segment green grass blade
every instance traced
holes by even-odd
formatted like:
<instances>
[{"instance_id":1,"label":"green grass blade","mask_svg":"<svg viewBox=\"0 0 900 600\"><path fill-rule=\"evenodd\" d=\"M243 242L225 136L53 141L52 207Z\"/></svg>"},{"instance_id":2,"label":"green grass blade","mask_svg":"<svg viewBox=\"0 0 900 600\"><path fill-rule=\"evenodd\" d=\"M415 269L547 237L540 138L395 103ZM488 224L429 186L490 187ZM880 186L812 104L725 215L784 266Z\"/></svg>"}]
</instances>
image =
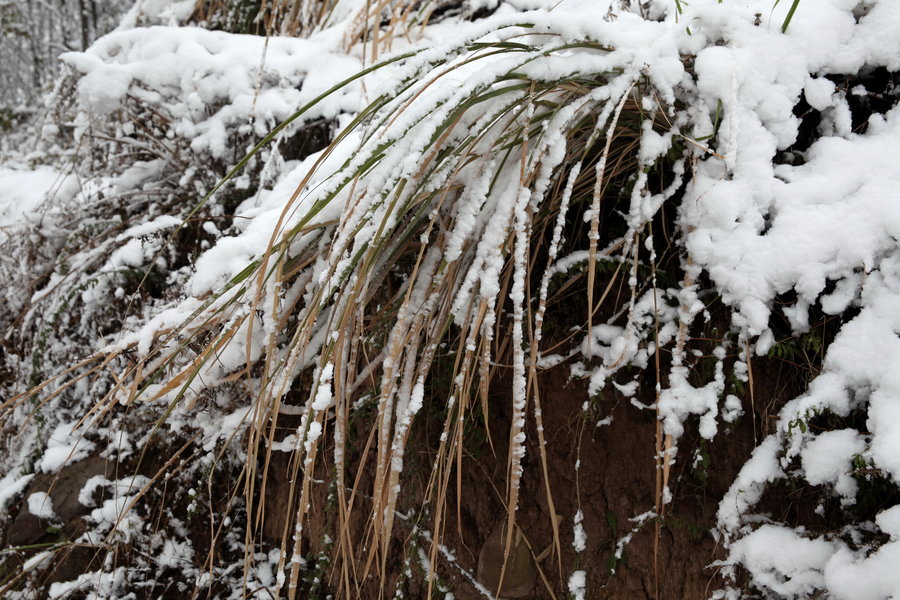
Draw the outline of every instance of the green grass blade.
<instances>
[{"instance_id":1,"label":"green grass blade","mask_svg":"<svg viewBox=\"0 0 900 600\"><path fill-rule=\"evenodd\" d=\"M793 0L792 4L786 16L781 28L782 33L785 33L790 23L799 4L799 0Z\"/></svg>"}]
</instances>

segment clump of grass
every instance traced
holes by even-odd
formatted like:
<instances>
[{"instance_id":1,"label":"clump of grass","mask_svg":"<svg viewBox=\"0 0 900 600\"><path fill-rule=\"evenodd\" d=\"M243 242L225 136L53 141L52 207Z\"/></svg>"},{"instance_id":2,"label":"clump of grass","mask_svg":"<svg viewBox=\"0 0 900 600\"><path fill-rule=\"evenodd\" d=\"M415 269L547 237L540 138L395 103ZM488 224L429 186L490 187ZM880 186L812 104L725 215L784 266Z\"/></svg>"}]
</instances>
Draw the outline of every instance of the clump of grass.
<instances>
[{"instance_id":1,"label":"clump of grass","mask_svg":"<svg viewBox=\"0 0 900 600\"><path fill-rule=\"evenodd\" d=\"M537 384L543 332L553 276L582 265L587 309L571 323L582 328L593 325L620 269L607 282L598 279L600 261L614 259L632 273L623 307L629 322L639 294L637 273L643 233L653 215L620 203L608 208L612 190L634 199L647 194L649 172L669 149L681 123L659 115L667 109L632 56L593 39L570 39L555 30L520 23L503 25L489 32L498 39L482 40L480 32L456 47L398 55L361 73L390 68L401 59L394 85L364 109L319 157L282 210L267 245L257 258L215 291L186 303L190 315L150 324L139 338L91 358L94 373L128 357L113 386L84 421L111 413L118 405L163 404L154 432L176 414L191 414L203 391L241 382L248 401L243 424L227 441L242 439L246 458L241 487L248 513L259 524L264 517L260 499L273 450L279 413L300 415L290 468L289 518L282 534L279 572L286 573L287 597L298 594L314 485L313 466L331 450L337 511L332 577L339 596L353 596L371 573L385 582L411 425L417 415L439 346L447 343L456 358L445 394L446 416L422 505L430 507L428 528L439 541L451 517L446 508L455 470L458 497L467 414L479 409L486 425L490 414L488 388L499 363L511 364L512 421L503 495L507 514L507 552L511 546L520 494L528 419L535 420L547 504L555 515ZM362 394L373 397L370 433L355 473L347 459L348 423ZM673 180L658 197L662 203L680 188L686 152ZM613 236L601 231L602 214L625 216ZM256 532L247 525L245 569L249 571ZM367 513L365 532L355 532L351 524L359 510ZM340 158L341 168L325 177L319 173L326 161ZM567 239L572 223L580 221L583 240ZM360 487L364 472L373 473L371 490ZM552 524L557 559L561 551L556 520ZM438 544L431 544L429 561L438 563ZM163 481L167 462L147 486Z\"/></svg>"},{"instance_id":2,"label":"clump of grass","mask_svg":"<svg viewBox=\"0 0 900 600\"><path fill-rule=\"evenodd\" d=\"M193 21L206 22L233 32L298 37L308 37L341 21L346 21L345 48L348 52L359 46L367 59L376 62L383 53L390 51L395 40L402 39L413 41L419 38L426 25L447 14L458 14L464 12L464 3L460 0L431 0L420 2L410 0L365 2L349 0L197 0L192 17Z\"/></svg>"}]
</instances>

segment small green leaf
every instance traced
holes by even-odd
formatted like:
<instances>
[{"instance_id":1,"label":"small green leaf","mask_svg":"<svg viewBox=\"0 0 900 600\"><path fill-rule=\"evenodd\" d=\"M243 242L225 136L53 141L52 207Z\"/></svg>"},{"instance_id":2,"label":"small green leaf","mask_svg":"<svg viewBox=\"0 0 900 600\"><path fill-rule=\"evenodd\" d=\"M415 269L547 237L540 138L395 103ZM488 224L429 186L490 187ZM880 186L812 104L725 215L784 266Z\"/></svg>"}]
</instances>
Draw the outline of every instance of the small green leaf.
<instances>
[{"instance_id":1,"label":"small green leaf","mask_svg":"<svg viewBox=\"0 0 900 600\"><path fill-rule=\"evenodd\" d=\"M612 511L608 510L606 512L606 517L607 523L614 537L618 535L617 518L615 514Z\"/></svg>"}]
</instances>

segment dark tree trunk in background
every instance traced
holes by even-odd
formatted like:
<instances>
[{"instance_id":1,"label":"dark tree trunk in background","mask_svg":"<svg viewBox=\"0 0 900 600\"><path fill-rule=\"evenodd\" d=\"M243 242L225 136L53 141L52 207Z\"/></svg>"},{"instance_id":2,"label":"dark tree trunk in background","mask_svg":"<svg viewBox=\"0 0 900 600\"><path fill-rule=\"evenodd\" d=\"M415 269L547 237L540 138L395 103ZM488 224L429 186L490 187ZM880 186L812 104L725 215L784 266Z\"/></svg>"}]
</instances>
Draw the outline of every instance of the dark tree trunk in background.
<instances>
[{"instance_id":1,"label":"dark tree trunk in background","mask_svg":"<svg viewBox=\"0 0 900 600\"><path fill-rule=\"evenodd\" d=\"M91 17L92 31L92 38L96 36L99 28L97 12L97 8L95 0L89 0L89 4Z\"/></svg>"},{"instance_id":2,"label":"dark tree trunk in background","mask_svg":"<svg viewBox=\"0 0 900 600\"><path fill-rule=\"evenodd\" d=\"M96 38L115 26L120 16L133 4L133 0L0 0L0 25L3 29L0 41L0 105L33 104L58 75L60 64L58 57L61 52L86 50Z\"/></svg>"},{"instance_id":3,"label":"dark tree trunk in background","mask_svg":"<svg viewBox=\"0 0 900 600\"><path fill-rule=\"evenodd\" d=\"M90 26L89 22L88 9L85 3L85 0L78 0L79 15L81 34L81 46L82 52L88 48L90 37Z\"/></svg>"}]
</instances>

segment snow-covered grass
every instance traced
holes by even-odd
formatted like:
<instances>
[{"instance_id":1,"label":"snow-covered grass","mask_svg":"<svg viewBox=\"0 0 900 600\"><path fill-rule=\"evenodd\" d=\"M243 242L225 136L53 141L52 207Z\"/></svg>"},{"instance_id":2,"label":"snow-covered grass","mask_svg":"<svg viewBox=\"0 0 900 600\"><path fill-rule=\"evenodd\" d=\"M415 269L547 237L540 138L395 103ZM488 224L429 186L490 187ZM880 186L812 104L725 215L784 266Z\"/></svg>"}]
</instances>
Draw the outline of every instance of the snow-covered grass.
<instances>
[{"instance_id":1,"label":"snow-covered grass","mask_svg":"<svg viewBox=\"0 0 900 600\"><path fill-rule=\"evenodd\" d=\"M280 552L263 556L267 584L294 598L303 578L317 460L330 464L336 515L337 595L352 596L351 579L386 573L412 424L428 398L441 402L446 416L424 498L432 533L445 530L447 494L462 448L467 415L479 410L488 421L488 388L496 363L512 364L512 415L504 499L512 542L527 431L535 431L545 473L547 460L537 376L545 362L544 319L576 331L564 358L593 394L612 388L635 401L647 370L657 378L652 407L659 421L655 449L659 478L652 514L659 529L670 498L670 469L687 426L710 440L754 405L753 363L783 345L782 334L806 336L824 314L835 325L805 392L783 404L773 433L762 439L721 502L715 534L730 552L720 566L734 578L714 596L735 599L753 591L785 597L879 598L900 594L897 506L881 505L875 515L859 517L851 509L875 483L895 491L900 477L900 341L900 116L895 89L866 90L867 75L900 71L900 5L890 0L795 2L646 2L599 11L594 1L474 3L425 25L429 11L335 3L315 19L286 23L305 38L243 36L188 27L121 28L84 52L65 56L73 73L57 87L56 106L88 153L82 153L80 185L57 199L58 215L97 214L111 222L99 235L49 221L70 236L61 260L46 255L20 270L47 269L46 281L12 303L2 318L28 351L8 360L4 422L22 431L9 439L3 480L22 492L29 472L58 468L61 456L100 446L121 458L148 451L157 431L190 438L198 473L223 463L241 466L243 510L254 515L273 452L291 452L292 483ZM838 497L844 521L841 529L816 531L756 512L783 479L815 489L825 503ZM140 502L185 466L173 458L139 486L91 513L102 536L128 522L123 541L143 534ZM370 407L373 488L362 490L348 460L349 422L363 404ZM329 143L314 153L285 160L274 145L319 120L336 123ZM246 591L257 578L253 526L228 543L244 552L243 577L212 563L190 576L232 574ZM157 568L197 559L177 517L169 539L154 538ZM8 209L11 226L35 236L46 226L28 205ZM559 289L582 288L584 314L553 314ZM367 511L368 562L348 535L353 511ZM430 380L438 353L455 356L448 386L437 391ZM576 597L592 596L585 570L575 570L563 582ZM725 306L727 331L708 341L712 303ZM284 440L275 440L277 417L299 416L299 427ZM99 327L113 301L128 302L115 328ZM124 574L107 565L102 589L124 590ZM149 2L160 15L188 15L181 4ZM198 236L187 250L177 236L194 223ZM162 277L157 295L145 296L151 271ZM709 373L696 369L696 353L713 357ZM25 384L65 371L63 375L22 394ZM22 252L29 244L9 233L5 244ZM433 543L427 560L436 565L440 543ZM358 493L372 499L365 509L354 503ZM545 501L555 515L549 479Z\"/></svg>"}]
</instances>

